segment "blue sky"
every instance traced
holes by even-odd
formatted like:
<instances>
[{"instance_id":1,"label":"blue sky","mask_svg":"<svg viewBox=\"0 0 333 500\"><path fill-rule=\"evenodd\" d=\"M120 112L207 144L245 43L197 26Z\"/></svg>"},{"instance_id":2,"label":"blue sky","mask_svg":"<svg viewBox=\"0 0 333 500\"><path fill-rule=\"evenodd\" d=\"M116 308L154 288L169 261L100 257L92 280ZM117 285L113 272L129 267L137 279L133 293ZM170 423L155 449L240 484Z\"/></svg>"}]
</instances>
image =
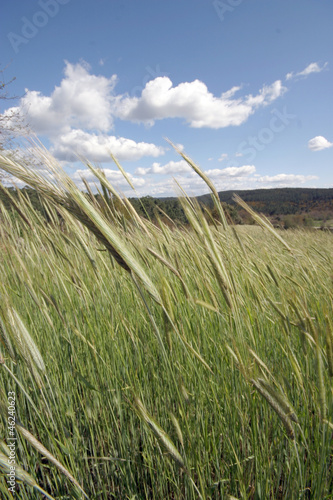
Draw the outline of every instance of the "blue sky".
<instances>
[{"instance_id":1,"label":"blue sky","mask_svg":"<svg viewBox=\"0 0 333 500\"><path fill-rule=\"evenodd\" d=\"M166 141L166 137L183 149L212 179L218 190L281 187L333 187L332 159L333 155L332 91L333 3L329 0L167 0L48 0L30 1L16 0L2 4L0 24L1 67L7 80L17 77L7 91L22 98L15 101L2 101L0 112L8 114L12 106L21 114L70 175L81 185L81 175L92 181L92 174L76 159L78 155L100 165L111 182L128 195L135 196L109 157L112 152L129 173L138 195L167 196L175 194L173 177L192 195L207 192L207 188Z\"/></svg>"}]
</instances>

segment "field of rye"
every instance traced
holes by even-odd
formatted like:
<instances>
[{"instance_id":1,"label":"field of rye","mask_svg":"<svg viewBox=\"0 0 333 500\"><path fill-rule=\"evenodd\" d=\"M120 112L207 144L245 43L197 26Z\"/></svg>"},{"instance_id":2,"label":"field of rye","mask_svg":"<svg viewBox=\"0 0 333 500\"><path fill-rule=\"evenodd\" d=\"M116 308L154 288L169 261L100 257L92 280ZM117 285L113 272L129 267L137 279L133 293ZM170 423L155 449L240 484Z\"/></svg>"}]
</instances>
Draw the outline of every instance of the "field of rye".
<instances>
[{"instance_id":1,"label":"field of rye","mask_svg":"<svg viewBox=\"0 0 333 500\"><path fill-rule=\"evenodd\" d=\"M180 499L333 499L333 479L333 234L323 232L275 231L265 219L252 212L256 226L228 226L213 185L190 159L183 155L211 191L219 219L209 223L197 203L181 192L181 201L190 224L186 227L176 227L171 221L154 224L139 217L129 203L114 190L100 171L92 167L104 196L98 204L88 185L86 194L81 193L46 151L37 149L34 161L18 161L5 154L0 155L0 166L38 191L48 218L48 224L21 193L9 211L0 205L0 496L4 499ZM15 479L8 462L14 453ZM9 404L9 393L15 397L15 412ZM9 408L16 417L13 425Z\"/></svg>"}]
</instances>

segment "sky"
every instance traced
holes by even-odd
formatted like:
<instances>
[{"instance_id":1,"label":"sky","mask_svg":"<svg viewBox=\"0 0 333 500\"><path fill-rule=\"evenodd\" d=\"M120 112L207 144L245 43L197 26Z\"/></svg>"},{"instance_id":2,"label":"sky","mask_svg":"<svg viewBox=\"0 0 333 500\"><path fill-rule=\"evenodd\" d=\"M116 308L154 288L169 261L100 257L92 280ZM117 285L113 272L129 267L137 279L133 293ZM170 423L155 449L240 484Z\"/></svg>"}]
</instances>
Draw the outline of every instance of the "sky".
<instances>
[{"instance_id":1,"label":"sky","mask_svg":"<svg viewBox=\"0 0 333 500\"><path fill-rule=\"evenodd\" d=\"M174 196L176 191L174 178L190 196L208 192L207 187L169 143L168 139L191 158L211 179L219 191L283 187L333 187L333 130L332 95L333 2L329 0L59 0L1 1L0 32L0 67L3 71L2 80L16 79L7 87L9 95L19 97L13 100L0 100L0 113L8 116L14 111L19 114L72 178L83 188L82 175L93 184L96 180L85 164L85 159L101 167L112 184L127 196ZM111 153L119 160L135 188L134 192L111 159Z\"/></svg>"}]
</instances>

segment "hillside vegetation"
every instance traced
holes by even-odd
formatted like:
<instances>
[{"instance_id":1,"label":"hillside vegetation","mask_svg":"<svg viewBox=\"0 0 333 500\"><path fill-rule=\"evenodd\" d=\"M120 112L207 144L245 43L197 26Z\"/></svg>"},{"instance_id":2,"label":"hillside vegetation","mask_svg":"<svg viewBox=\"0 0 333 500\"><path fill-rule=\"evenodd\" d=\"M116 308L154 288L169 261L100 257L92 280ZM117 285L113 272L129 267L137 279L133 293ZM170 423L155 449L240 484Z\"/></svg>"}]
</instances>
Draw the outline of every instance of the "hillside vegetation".
<instances>
[{"instance_id":1,"label":"hillside vegetation","mask_svg":"<svg viewBox=\"0 0 333 500\"><path fill-rule=\"evenodd\" d=\"M244 201L254 208L256 208L266 215L283 214L294 214L303 212L308 213L316 210L320 212L333 211L333 189L307 188L277 188L273 189L261 189L237 191L224 191L219 193L220 200L230 204L234 204L233 197L234 193L238 194ZM209 196L205 195L197 199L210 204Z\"/></svg>"},{"instance_id":2,"label":"hillside vegetation","mask_svg":"<svg viewBox=\"0 0 333 500\"><path fill-rule=\"evenodd\" d=\"M303 188L280 188L276 189L270 189L239 191L225 191L217 193L226 212L228 220L234 224L247 224L251 223L248 213L239 207L233 198L234 194L238 195L252 208L268 217L274 225L282 228L312 226L333 227L333 189ZM166 224L169 218L179 224L188 224L184 210L178 198L174 197L164 198L156 198L149 196L128 199L140 216L155 221L157 214ZM37 191L26 186L21 191L29 197L33 206L47 217L43 208ZM216 218L217 214L210 194L198 196L197 200L207 213ZM7 196L0 188L0 199L7 209L11 205ZM16 199L18 195L16 188L9 188L10 194ZM98 202L100 194L95 194ZM208 215L208 220L212 219Z\"/></svg>"},{"instance_id":3,"label":"hillside vegetation","mask_svg":"<svg viewBox=\"0 0 333 500\"><path fill-rule=\"evenodd\" d=\"M333 486L333 391L333 234L324 232L278 231L237 197L238 205L256 220L257 226L229 226L213 184L207 179L217 219L211 225L196 201L185 197L179 200L189 225L180 227L157 217L155 224L139 216L127 199L121 198L100 172L93 169L103 186L98 200L91 192L81 193L45 152L36 151L44 169L36 170L0 154L0 166L35 189L43 211L36 210L21 190L15 199L6 188L1 189L9 204L0 203L0 326L1 498L37 499L46 494L48 498L135 499L331 499ZM8 491L9 432L15 432L16 492ZM9 394L15 393L15 426L9 427Z\"/></svg>"}]
</instances>

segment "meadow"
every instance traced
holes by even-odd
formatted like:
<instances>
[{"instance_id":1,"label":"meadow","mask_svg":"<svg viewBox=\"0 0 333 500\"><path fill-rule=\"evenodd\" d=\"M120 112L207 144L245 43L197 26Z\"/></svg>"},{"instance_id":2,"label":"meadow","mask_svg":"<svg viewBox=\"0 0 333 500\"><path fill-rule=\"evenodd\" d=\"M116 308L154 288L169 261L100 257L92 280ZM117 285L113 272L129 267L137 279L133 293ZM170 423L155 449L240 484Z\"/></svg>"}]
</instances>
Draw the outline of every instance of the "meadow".
<instances>
[{"instance_id":1,"label":"meadow","mask_svg":"<svg viewBox=\"0 0 333 500\"><path fill-rule=\"evenodd\" d=\"M324 500L333 498L333 391L333 234L301 230L277 231L263 218L237 199L256 221L255 226L229 226L213 185L187 156L183 156L208 185L219 218L209 222L198 204L181 192L181 201L190 225L181 227L163 219L154 224L138 216L127 200L118 194L98 169L90 166L98 178L103 196L98 204L88 185L86 194L81 193L45 151L37 150L39 169L31 162L14 160L7 154L0 154L0 167L37 189L47 214L48 223L22 194L9 211L0 205L0 392L0 494L3 499L73 498L108 499L303 499ZM15 432L15 492L9 486L10 432ZM8 398L15 393L15 411ZM16 422L9 418L9 401Z\"/></svg>"}]
</instances>

